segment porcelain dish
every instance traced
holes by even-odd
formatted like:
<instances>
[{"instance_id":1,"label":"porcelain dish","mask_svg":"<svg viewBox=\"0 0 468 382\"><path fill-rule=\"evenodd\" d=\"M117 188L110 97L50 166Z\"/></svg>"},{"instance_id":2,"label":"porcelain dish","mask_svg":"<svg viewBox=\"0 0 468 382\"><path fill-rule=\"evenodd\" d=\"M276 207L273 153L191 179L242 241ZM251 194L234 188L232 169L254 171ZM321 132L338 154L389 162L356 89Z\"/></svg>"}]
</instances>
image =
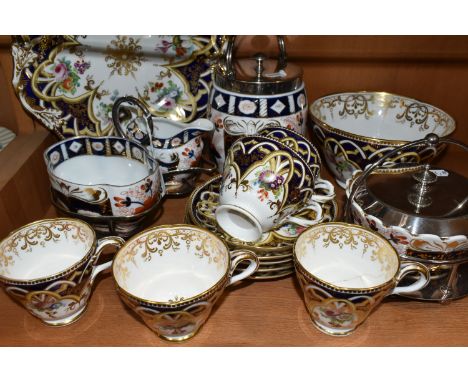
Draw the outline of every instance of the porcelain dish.
<instances>
[{"instance_id":1,"label":"porcelain dish","mask_svg":"<svg viewBox=\"0 0 468 382\"><path fill-rule=\"evenodd\" d=\"M224 167L219 203L216 213L216 219L221 228L231 236L247 242L253 242L258 241L263 233L275 228L290 220L290 216L298 212L311 203L314 190L315 174L304 160L300 154L275 139L255 135L240 138L232 145L228 152Z\"/></svg>"},{"instance_id":2,"label":"porcelain dish","mask_svg":"<svg viewBox=\"0 0 468 382\"><path fill-rule=\"evenodd\" d=\"M164 182L158 163L151 158L142 146L120 137L76 137L61 141L51 146L45 151L44 156L52 188L56 191L56 197L69 211L87 216L133 216L148 210L165 196Z\"/></svg>"},{"instance_id":3,"label":"porcelain dish","mask_svg":"<svg viewBox=\"0 0 468 382\"><path fill-rule=\"evenodd\" d=\"M335 222L320 224L307 229L298 238L294 247L294 259L297 277L303 291L306 307L315 326L324 333L337 336L349 335L360 325L385 297L391 294L410 293L423 288L429 281L429 270L424 266L416 262L408 262L401 264L397 253L385 238L369 230L359 226L345 223ZM410 286L397 286L404 277L410 273L419 275Z\"/></svg>"},{"instance_id":4,"label":"porcelain dish","mask_svg":"<svg viewBox=\"0 0 468 382\"><path fill-rule=\"evenodd\" d=\"M193 189L194 184L201 173L212 173L215 169L214 163L208 168L203 167L204 160L203 155L205 138L210 135L214 128L212 122L204 118L200 118L191 122L181 122L159 117L154 117L145 105L135 97L128 96L117 99L112 109L112 116L116 130L121 136L146 147L152 158L158 161L164 178L168 194L181 194Z\"/></svg>"},{"instance_id":5,"label":"porcelain dish","mask_svg":"<svg viewBox=\"0 0 468 382\"><path fill-rule=\"evenodd\" d=\"M310 106L310 115L314 123L313 130L314 137L320 143L325 161L341 187L345 188L346 182L355 170L361 170L381 157L386 153L409 142L423 138L429 133L435 133L441 137L449 136L455 129L455 121L450 115L435 106L406 97L383 92L350 92L330 95L315 100ZM397 162L416 163L425 163L436 157L442 151L444 144L432 147L414 148L402 152L389 159L387 165Z\"/></svg>"},{"instance_id":6,"label":"porcelain dish","mask_svg":"<svg viewBox=\"0 0 468 382\"><path fill-rule=\"evenodd\" d=\"M144 231L130 239L116 255L113 265L113 273L118 293L126 305L142 318L146 325L162 338L171 341L182 341L190 338L196 334L208 318L214 306L226 287L251 275L258 267L258 258L249 250L230 251L222 240L205 229L191 225L178 224L154 227ZM247 267L234 275L234 270L242 263L249 263Z\"/></svg>"},{"instance_id":7,"label":"porcelain dish","mask_svg":"<svg viewBox=\"0 0 468 382\"><path fill-rule=\"evenodd\" d=\"M0 242L0 284L8 295L45 324L55 326L62 326L70 324L79 319L85 311L91 294L93 282L98 274L111 266L112 260L102 264L96 265L103 249L108 245L119 247L125 242L120 237L111 237L98 240L92 228L86 223L77 219L57 218L33 222L14 231L7 237Z\"/></svg>"},{"instance_id":8,"label":"porcelain dish","mask_svg":"<svg viewBox=\"0 0 468 382\"><path fill-rule=\"evenodd\" d=\"M402 260L418 261L430 268L430 282L422 289L405 294L406 297L443 302L463 297L468 294L468 242L467 238L468 226L468 177L451 170L428 165L410 166L399 165L390 169L379 167L386 158L382 158L362 172L358 170L348 182L347 187L348 200L345 215L346 220L351 221L378 232L388 240L397 251ZM468 146L454 140L441 138L434 134L428 134L427 138L411 144L424 145L435 145L441 143L455 144L468 152ZM393 152L386 154L392 156Z\"/></svg>"},{"instance_id":9,"label":"porcelain dish","mask_svg":"<svg viewBox=\"0 0 468 382\"><path fill-rule=\"evenodd\" d=\"M208 36L135 36L127 35L105 36L14 36L12 47L14 64L13 85L23 107L60 139L76 136L106 136L115 134L111 113L113 103L119 96L132 95L144 102L154 116L164 117L187 122L206 115L211 78L210 61L219 49L220 39Z\"/></svg>"}]
</instances>

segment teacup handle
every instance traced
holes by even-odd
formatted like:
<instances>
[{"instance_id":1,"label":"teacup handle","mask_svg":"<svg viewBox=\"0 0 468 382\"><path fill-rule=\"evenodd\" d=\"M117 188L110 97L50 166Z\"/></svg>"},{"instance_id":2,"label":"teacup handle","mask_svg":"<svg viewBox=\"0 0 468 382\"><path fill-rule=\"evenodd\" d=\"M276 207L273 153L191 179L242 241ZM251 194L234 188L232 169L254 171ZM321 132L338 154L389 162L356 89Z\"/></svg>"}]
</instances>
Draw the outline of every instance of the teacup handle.
<instances>
[{"instance_id":1,"label":"teacup handle","mask_svg":"<svg viewBox=\"0 0 468 382\"><path fill-rule=\"evenodd\" d=\"M247 250L235 250L230 252L231 259L230 280L228 285L231 285L250 276L255 272L256 272L259 266L259 261L256 255L253 251ZM234 271L241 262L246 260L250 262L250 263L246 269L240 273L232 277Z\"/></svg>"},{"instance_id":2,"label":"teacup handle","mask_svg":"<svg viewBox=\"0 0 468 382\"><path fill-rule=\"evenodd\" d=\"M419 278L412 284L408 286L396 287L394 289L391 293L392 294L409 293L417 291L425 287L428 283L430 279L430 272L427 267L422 264L415 262L408 262L410 263L403 264L398 273L396 278L397 280L396 285L409 273L415 271L419 273Z\"/></svg>"},{"instance_id":3,"label":"teacup handle","mask_svg":"<svg viewBox=\"0 0 468 382\"><path fill-rule=\"evenodd\" d=\"M312 220L303 218L290 216L285 219L282 223L283 224L287 222L297 224L306 227L316 224L323 218L323 211L321 206L318 202L314 201L313 202L302 208L299 212L301 212L305 210L310 209L316 212L316 218Z\"/></svg>"},{"instance_id":4,"label":"teacup handle","mask_svg":"<svg viewBox=\"0 0 468 382\"><path fill-rule=\"evenodd\" d=\"M324 195L319 195L315 194L311 197L311 201L314 201L322 203L332 200L335 196L335 190L333 184L327 180L319 178L315 181L314 187L314 191L319 190L323 190L325 191Z\"/></svg>"},{"instance_id":5,"label":"teacup handle","mask_svg":"<svg viewBox=\"0 0 468 382\"><path fill-rule=\"evenodd\" d=\"M104 248L109 245L113 245L119 249L125 244L125 240L120 237L116 236L109 236L98 240L98 244L93 259L89 262L93 267L90 278L90 282L92 283L99 273L111 267L113 262L113 259L109 261L99 265L94 265L98 260ZM79 281L81 281L81 277L85 274L86 268L82 274Z\"/></svg>"}]
</instances>

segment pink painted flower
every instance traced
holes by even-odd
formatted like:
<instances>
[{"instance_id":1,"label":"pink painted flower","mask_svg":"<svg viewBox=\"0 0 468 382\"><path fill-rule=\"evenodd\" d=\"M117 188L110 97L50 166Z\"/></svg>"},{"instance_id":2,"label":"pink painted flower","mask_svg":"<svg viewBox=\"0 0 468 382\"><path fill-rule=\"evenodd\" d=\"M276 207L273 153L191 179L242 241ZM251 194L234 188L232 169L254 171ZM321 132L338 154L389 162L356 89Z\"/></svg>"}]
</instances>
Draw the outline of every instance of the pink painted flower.
<instances>
[{"instance_id":1,"label":"pink painted flower","mask_svg":"<svg viewBox=\"0 0 468 382\"><path fill-rule=\"evenodd\" d=\"M63 63L58 63L54 68L55 78L57 82L61 82L68 78L69 74L67 66Z\"/></svg>"}]
</instances>

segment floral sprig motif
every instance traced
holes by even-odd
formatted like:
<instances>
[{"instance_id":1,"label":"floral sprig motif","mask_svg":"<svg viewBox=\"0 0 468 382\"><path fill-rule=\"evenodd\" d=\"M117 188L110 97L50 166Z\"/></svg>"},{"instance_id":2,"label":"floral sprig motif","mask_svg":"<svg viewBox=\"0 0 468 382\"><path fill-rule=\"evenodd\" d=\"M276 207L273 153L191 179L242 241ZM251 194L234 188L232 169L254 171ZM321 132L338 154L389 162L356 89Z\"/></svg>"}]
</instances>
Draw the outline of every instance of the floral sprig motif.
<instances>
[{"instance_id":1,"label":"floral sprig motif","mask_svg":"<svg viewBox=\"0 0 468 382\"><path fill-rule=\"evenodd\" d=\"M72 67L71 61L64 58L58 60L58 62L52 68L53 73L55 81L58 85L59 90L64 93L68 93L75 94L77 89L80 85L80 78L79 74L83 74L90 67L89 63L83 61L82 59L74 63Z\"/></svg>"},{"instance_id":2,"label":"floral sprig motif","mask_svg":"<svg viewBox=\"0 0 468 382\"><path fill-rule=\"evenodd\" d=\"M284 184L284 180L283 176L277 174L273 171L268 169L256 172L257 180L253 183L261 188L257 192L260 200L263 201L269 198L270 192L272 193L275 199L278 199L280 195L282 185Z\"/></svg>"},{"instance_id":3,"label":"floral sprig motif","mask_svg":"<svg viewBox=\"0 0 468 382\"><path fill-rule=\"evenodd\" d=\"M156 99L154 103L158 109L161 109L165 111L169 111L175 108L179 102L183 94L182 88L181 90L176 83L170 80L165 84L162 82L149 82L145 92L149 95L149 93L155 93ZM147 100L149 100L149 96L146 96Z\"/></svg>"},{"instance_id":4,"label":"floral sprig motif","mask_svg":"<svg viewBox=\"0 0 468 382\"><path fill-rule=\"evenodd\" d=\"M183 39L177 35L172 37L171 41L163 39L160 44L155 47L156 52L160 52L169 57L164 58L170 62L174 60L173 54L175 54L175 57L183 57L192 53L194 48L194 45L190 39Z\"/></svg>"}]
</instances>

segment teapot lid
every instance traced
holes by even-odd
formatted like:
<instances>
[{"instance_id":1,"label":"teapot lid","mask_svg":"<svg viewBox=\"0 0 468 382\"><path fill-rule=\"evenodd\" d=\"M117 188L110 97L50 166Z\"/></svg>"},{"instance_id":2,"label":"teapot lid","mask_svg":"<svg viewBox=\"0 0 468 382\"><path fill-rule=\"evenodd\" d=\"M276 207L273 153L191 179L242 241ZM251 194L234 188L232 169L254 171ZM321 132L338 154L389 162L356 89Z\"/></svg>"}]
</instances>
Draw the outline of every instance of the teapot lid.
<instances>
[{"instance_id":1,"label":"teapot lid","mask_svg":"<svg viewBox=\"0 0 468 382\"><path fill-rule=\"evenodd\" d=\"M232 62L232 53L234 41L234 36L229 40L224 58L224 65L217 65L214 75L214 81L216 85L225 90L250 95L272 95L290 92L299 89L302 85L302 69L298 66L287 62L283 36L278 36L278 41L280 52L278 59L270 59L260 53L251 58L241 59Z\"/></svg>"},{"instance_id":2,"label":"teapot lid","mask_svg":"<svg viewBox=\"0 0 468 382\"><path fill-rule=\"evenodd\" d=\"M375 172L368 176L359 195L356 195L356 200L361 207L387 224L405 227L414 234L424 233L445 236L468 233L468 178L455 172L442 169L432 169L427 165L422 167L396 172Z\"/></svg>"}]
</instances>

